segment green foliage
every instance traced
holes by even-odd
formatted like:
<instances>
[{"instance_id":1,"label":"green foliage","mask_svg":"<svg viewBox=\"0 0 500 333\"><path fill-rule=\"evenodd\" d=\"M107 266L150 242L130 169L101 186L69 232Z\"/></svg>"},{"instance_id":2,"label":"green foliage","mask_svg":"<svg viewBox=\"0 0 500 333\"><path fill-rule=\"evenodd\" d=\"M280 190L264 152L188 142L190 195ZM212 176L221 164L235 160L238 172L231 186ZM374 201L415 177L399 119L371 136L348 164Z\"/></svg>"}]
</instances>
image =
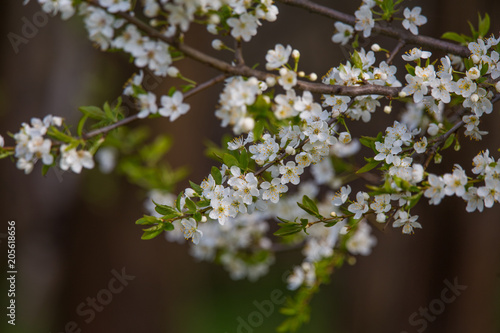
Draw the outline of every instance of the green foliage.
<instances>
[{"instance_id":1,"label":"green foliage","mask_svg":"<svg viewBox=\"0 0 500 333\"><path fill-rule=\"evenodd\" d=\"M316 203L311 199L308 196L304 195L302 199L302 203L297 202L297 205L307 213L310 215L314 216L321 220L324 218L319 212Z\"/></svg>"},{"instance_id":2,"label":"green foliage","mask_svg":"<svg viewBox=\"0 0 500 333\"><path fill-rule=\"evenodd\" d=\"M356 174L360 174L366 172L367 172L377 167L381 162L382 161L378 161L374 160L374 158L370 157L372 158L365 158L365 161L368 163L363 166L363 167L356 171Z\"/></svg>"},{"instance_id":3,"label":"green foliage","mask_svg":"<svg viewBox=\"0 0 500 333\"><path fill-rule=\"evenodd\" d=\"M453 32L447 32L442 35L441 38L451 40L459 43L463 45L467 45L471 42L476 42L478 38L485 38L489 32L490 26L490 17L486 12L483 18L480 13L478 13L478 25L477 30L469 20L468 22L471 32L470 36L464 34L460 34Z\"/></svg>"}]
</instances>

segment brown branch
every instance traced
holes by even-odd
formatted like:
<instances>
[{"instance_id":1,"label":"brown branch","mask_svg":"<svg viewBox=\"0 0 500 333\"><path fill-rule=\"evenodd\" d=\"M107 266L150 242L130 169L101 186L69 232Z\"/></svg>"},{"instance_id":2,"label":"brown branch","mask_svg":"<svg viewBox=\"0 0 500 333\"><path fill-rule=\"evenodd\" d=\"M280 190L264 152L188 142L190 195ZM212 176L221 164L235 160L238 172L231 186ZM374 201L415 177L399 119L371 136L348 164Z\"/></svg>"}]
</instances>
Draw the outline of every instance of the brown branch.
<instances>
[{"instance_id":1,"label":"brown branch","mask_svg":"<svg viewBox=\"0 0 500 333\"><path fill-rule=\"evenodd\" d=\"M395 56L399 53L406 43L405 40L400 39L398 43L391 53L390 54L387 61L387 64L391 64Z\"/></svg>"},{"instance_id":2,"label":"brown branch","mask_svg":"<svg viewBox=\"0 0 500 333\"><path fill-rule=\"evenodd\" d=\"M244 65L235 66L214 57L208 55L188 45L184 44L177 40L165 36L159 31L133 16L122 12L116 13L116 15L137 26L138 28L151 37L158 39L176 48L188 57L222 72L232 75L248 77L255 77L260 80L264 81L268 77L277 77L276 75L267 72L254 69ZM379 86L375 85L353 86L329 85L299 80L297 80L296 88L303 90L307 90L314 93L342 95L349 96L372 95L380 95L393 97L397 96L402 87ZM89 2L90 4L95 5L95 3Z\"/></svg>"},{"instance_id":3,"label":"brown branch","mask_svg":"<svg viewBox=\"0 0 500 333\"><path fill-rule=\"evenodd\" d=\"M407 43L425 47L435 50L439 50L458 55L462 57L467 57L471 54L467 47L439 39L420 35L415 35L405 30L392 27L388 25L383 25L380 23L376 23L372 30L373 32L388 36L399 40L403 40ZM277 0L285 4L306 9L310 11L354 26L356 22L356 18L355 17L312 2L308 0Z\"/></svg>"},{"instance_id":4,"label":"brown branch","mask_svg":"<svg viewBox=\"0 0 500 333\"><path fill-rule=\"evenodd\" d=\"M107 133L107 132L136 120L139 119L136 113L115 123L95 130L84 134L82 136L83 139L86 140L98 135ZM195 87L184 94L184 99L186 99L205 89L210 87L222 81L228 76L224 74L221 74Z\"/></svg>"}]
</instances>

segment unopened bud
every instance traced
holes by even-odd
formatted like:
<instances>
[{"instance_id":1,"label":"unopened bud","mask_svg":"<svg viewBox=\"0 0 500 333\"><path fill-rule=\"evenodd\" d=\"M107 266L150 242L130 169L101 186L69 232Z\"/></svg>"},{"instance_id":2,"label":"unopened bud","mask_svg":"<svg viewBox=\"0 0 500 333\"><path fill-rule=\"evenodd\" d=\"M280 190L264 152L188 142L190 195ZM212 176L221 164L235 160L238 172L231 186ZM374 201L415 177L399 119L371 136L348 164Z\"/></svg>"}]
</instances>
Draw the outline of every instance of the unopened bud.
<instances>
[{"instance_id":1,"label":"unopened bud","mask_svg":"<svg viewBox=\"0 0 500 333\"><path fill-rule=\"evenodd\" d=\"M304 77L305 76L305 72L304 71L300 71L296 74L300 77Z\"/></svg>"},{"instance_id":2,"label":"unopened bud","mask_svg":"<svg viewBox=\"0 0 500 333\"><path fill-rule=\"evenodd\" d=\"M290 155L295 155L295 149L291 146L287 146L285 150L286 153Z\"/></svg>"},{"instance_id":3,"label":"unopened bud","mask_svg":"<svg viewBox=\"0 0 500 333\"><path fill-rule=\"evenodd\" d=\"M398 94L398 95L400 98L404 98L408 96L406 92L402 91L401 90Z\"/></svg>"},{"instance_id":4,"label":"unopened bud","mask_svg":"<svg viewBox=\"0 0 500 333\"><path fill-rule=\"evenodd\" d=\"M266 78L266 82L269 87L271 87L275 86L276 82L276 80L273 76L269 76L267 77Z\"/></svg>"},{"instance_id":5,"label":"unopened bud","mask_svg":"<svg viewBox=\"0 0 500 333\"><path fill-rule=\"evenodd\" d=\"M495 87L498 93L499 92L500 94L500 81L498 81L495 86Z\"/></svg>"},{"instance_id":6,"label":"unopened bud","mask_svg":"<svg viewBox=\"0 0 500 333\"><path fill-rule=\"evenodd\" d=\"M292 56L295 60L296 59L300 58L300 52L296 49L295 48L292 52Z\"/></svg>"},{"instance_id":7,"label":"unopened bud","mask_svg":"<svg viewBox=\"0 0 500 333\"><path fill-rule=\"evenodd\" d=\"M474 93L475 94L472 94L470 98L473 103L474 103L478 102L479 98L479 97L478 95Z\"/></svg>"},{"instance_id":8,"label":"unopened bud","mask_svg":"<svg viewBox=\"0 0 500 333\"><path fill-rule=\"evenodd\" d=\"M179 71L176 67L172 66L167 69L167 75L171 77L178 77L179 75Z\"/></svg>"},{"instance_id":9,"label":"unopened bud","mask_svg":"<svg viewBox=\"0 0 500 333\"><path fill-rule=\"evenodd\" d=\"M253 129L255 125L255 121L253 118L247 117L243 119L241 127L243 131L247 133L253 130Z\"/></svg>"},{"instance_id":10,"label":"unopened bud","mask_svg":"<svg viewBox=\"0 0 500 333\"><path fill-rule=\"evenodd\" d=\"M212 42L212 47L216 50L220 50L222 49L224 45L222 41L218 39L214 39Z\"/></svg>"},{"instance_id":11,"label":"unopened bud","mask_svg":"<svg viewBox=\"0 0 500 333\"><path fill-rule=\"evenodd\" d=\"M480 59L477 55L473 54L471 58L475 64L479 63Z\"/></svg>"},{"instance_id":12,"label":"unopened bud","mask_svg":"<svg viewBox=\"0 0 500 333\"><path fill-rule=\"evenodd\" d=\"M383 110L386 114L390 114L392 111L392 106L390 105L386 105Z\"/></svg>"},{"instance_id":13,"label":"unopened bud","mask_svg":"<svg viewBox=\"0 0 500 333\"><path fill-rule=\"evenodd\" d=\"M311 73L309 76L310 81L316 81L317 79L318 78L316 73Z\"/></svg>"},{"instance_id":14,"label":"unopened bud","mask_svg":"<svg viewBox=\"0 0 500 333\"><path fill-rule=\"evenodd\" d=\"M331 217L336 217L337 216L336 212L332 211L330 214Z\"/></svg>"},{"instance_id":15,"label":"unopened bud","mask_svg":"<svg viewBox=\"0 0 500 333\"><path fill-rule=\"evenodd\" d=\"M371 50L375 52L381 51L379 50L381 49L380 46L378 44L374 44L371 46Z\"/></svg>"},{"instance_id":16,"label":"unopened bud","mask_svg":"<svg viewBox=\"0 0 500 333\"><path fill-rule=\"evenodd\" d=\"M202 216L201 221L202 222L206 222L207 221L207 217L206 216Z\"/></svg>"},{"instance_id":17,"label":"unopened bud","mask_svg":"<svg viewBox=\"0 0 500 333\"><path fill-rule=\"evenodd\" d=\"M214 24L219 24L220 22L220 17L218 15L214 14L209 17L209 23Z\"/></svg>"}]
</instances>

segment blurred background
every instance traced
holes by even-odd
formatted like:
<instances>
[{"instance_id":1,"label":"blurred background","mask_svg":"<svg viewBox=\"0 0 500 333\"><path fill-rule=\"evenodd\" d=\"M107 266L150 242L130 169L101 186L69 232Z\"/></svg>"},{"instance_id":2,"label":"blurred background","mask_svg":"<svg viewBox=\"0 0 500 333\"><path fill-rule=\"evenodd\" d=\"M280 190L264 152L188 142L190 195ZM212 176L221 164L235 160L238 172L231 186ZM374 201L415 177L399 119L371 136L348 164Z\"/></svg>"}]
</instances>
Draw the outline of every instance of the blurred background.
<instances>
[{"instance_id":1,"label":"blurred background","mask_svg":"<svg viewBox=\"0 0 500 333\"><path fill-rule=\"evenodd\" d=\"M96 169L83 171L81 175L51 171L42 178L39 166L27 177L6 159L0 162L0 197L1 309L7 306L5 273L7 220L16 220L17 244L16 327L8 326L3 312L0 327L2 332L144 332L236 332L241 333L272 332L284 318L275 308L257 329L239 327L238 318L248 319L257 309L254 302L269 300L274 289L288 295L282 275L303 259L299 251L279 254L269 274L257 282L232 281L222 267L197 262L189 255L187 246L169 243L162 237L149 241L140 241L141 231L133 222L144 213L145 192L117 176L103 175ZM463 332L500 332L500 205L481 213L468 214L461 199L447 197L440 206L428 206L425 199L415 211L424 228L412 236L401 235L401 230L373 231L379 242L369 257L359 257L355 266L345 266L334 274L332 280L313 301L311 322L300 332L406 332ZM80 105L100 105L120 95L123 84L135 70L124 55L97 51L88 40L80 17L64 22L58 17L50 19L14 50L8 37L10 32L19 35L26 20L31 21L40 9L35 0L23 7L20 1L7 1L0 12L1 49L0 60L0 134L17 133L22 122L49 114L62 116L71 124L77 124ZM331 20L277 3L280 13L278 22L264 24L255 38L243 46L247 63L264 63L265 52L277 43L290 44L301 51L301 69L322 75L345 59L346 52L330 41L334 28ZM213 113L222 85L218 84L189 100L192 110L173 125L166 119L143 120L158 133L166 133L174 138L174 147L166 158L173 167L188 165L191 180L199 183L209 171L212 162L203 156L205 138L219 143L223 131ZM493 31L498 37L500 2L481 0L458 3L451 0L406 1L408 7L421 6L429 22L419 30L436 38L446 31L469 33L467 20L477 24L477 13L490 13ZM409 318L421 308L435 306L446 284L445 279L468 287L437 316L430 316L426 325L411 323ZM454 163L460 163L470 175L472 157L479 151L474 142L462 139L462 149L459 153L450 149L445 163L430 170L439 174L450 172ZM128 276L121 291L113 295L106 306L95 311L91 321L89 314L82 316L77 308L89 298L104 297L110 281L121 273ZM480 144L498 158L500 107L496 105L495 110L479 128L490 132ZM184 75L202 82L217 74L186 59L178 65ZM351 130L360 135L376 134L384 123L390 124L398 115L394 113L368 125L356 124ZM211 39L203 30L193 28L186 41L210 53ZM322 2L352 14L359 3L346 1ZM382 37L371 40L390 50L396 42ZM166 79L154 90L165 94L171 83ZM179 184L178 191L186 186L187 180Z\"/></svg>"}]
</instances>

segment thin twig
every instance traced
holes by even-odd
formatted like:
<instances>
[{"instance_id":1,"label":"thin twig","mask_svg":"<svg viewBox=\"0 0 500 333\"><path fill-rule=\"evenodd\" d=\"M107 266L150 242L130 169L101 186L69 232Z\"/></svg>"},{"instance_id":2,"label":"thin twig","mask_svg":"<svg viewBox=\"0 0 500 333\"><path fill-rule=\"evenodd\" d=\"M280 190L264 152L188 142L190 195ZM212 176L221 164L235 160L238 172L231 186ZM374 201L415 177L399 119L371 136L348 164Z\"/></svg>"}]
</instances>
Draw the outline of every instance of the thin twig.
<instances>
[{"instance_id":1,"label":"thin twig","mask_svg":"<svg viewBox=\"0 0 500 333\"><path fill-rule=\"evenodd\" d=\"M373 32L388 36L399 40L403 40L407 43L427 47L434 50L440 50L463 57L467 57L471 54L467 47L439 39L420 35L414 35L408 31L392 27L392 26L376 23L372 30ZM312 2L308 0L277 0L286 4L306 9L310 11L354 26L356 22L356 18L355 17Z\"/></svg>"},{"instance_id":2,"label":"thin twig","mask_svg":"<svg viewBox=\"0 0 500 333\"><path fill-rule=\"evenodd\" d=\"M237 66L244 66L245 64L245 62L243 56L242 44L241 40L237 39L235 39L235 58Z\"/></svg>"},{"instance_id":3,"label":"thin twig","mask_svg":"<svg viewBox=\"0 0 500 333\"><path fill-rule=\"evenodd\" d=\"M405 40L400 39L398 42L398 43L391 53L390 54L387 61L387 64L391 64L395 56L399 53L406 43Z\"/></svg>"},{"instance_id":4,"label":"thin twig","mask_svg":"<svg viewBox=\"0 0 500 333\"><path fill-rule=\"evenodd\" d=\"M95 130L82 135L82 138L86 140L98 135L106 133L114 129L129 123L138 119L138 114L134 114L115 123ZM228 76L224 74L219 75L201 84L190 90L184 94L184 99L186 99L205 89L210 87L222 81Z\"/></svg>"}]
</instances>

